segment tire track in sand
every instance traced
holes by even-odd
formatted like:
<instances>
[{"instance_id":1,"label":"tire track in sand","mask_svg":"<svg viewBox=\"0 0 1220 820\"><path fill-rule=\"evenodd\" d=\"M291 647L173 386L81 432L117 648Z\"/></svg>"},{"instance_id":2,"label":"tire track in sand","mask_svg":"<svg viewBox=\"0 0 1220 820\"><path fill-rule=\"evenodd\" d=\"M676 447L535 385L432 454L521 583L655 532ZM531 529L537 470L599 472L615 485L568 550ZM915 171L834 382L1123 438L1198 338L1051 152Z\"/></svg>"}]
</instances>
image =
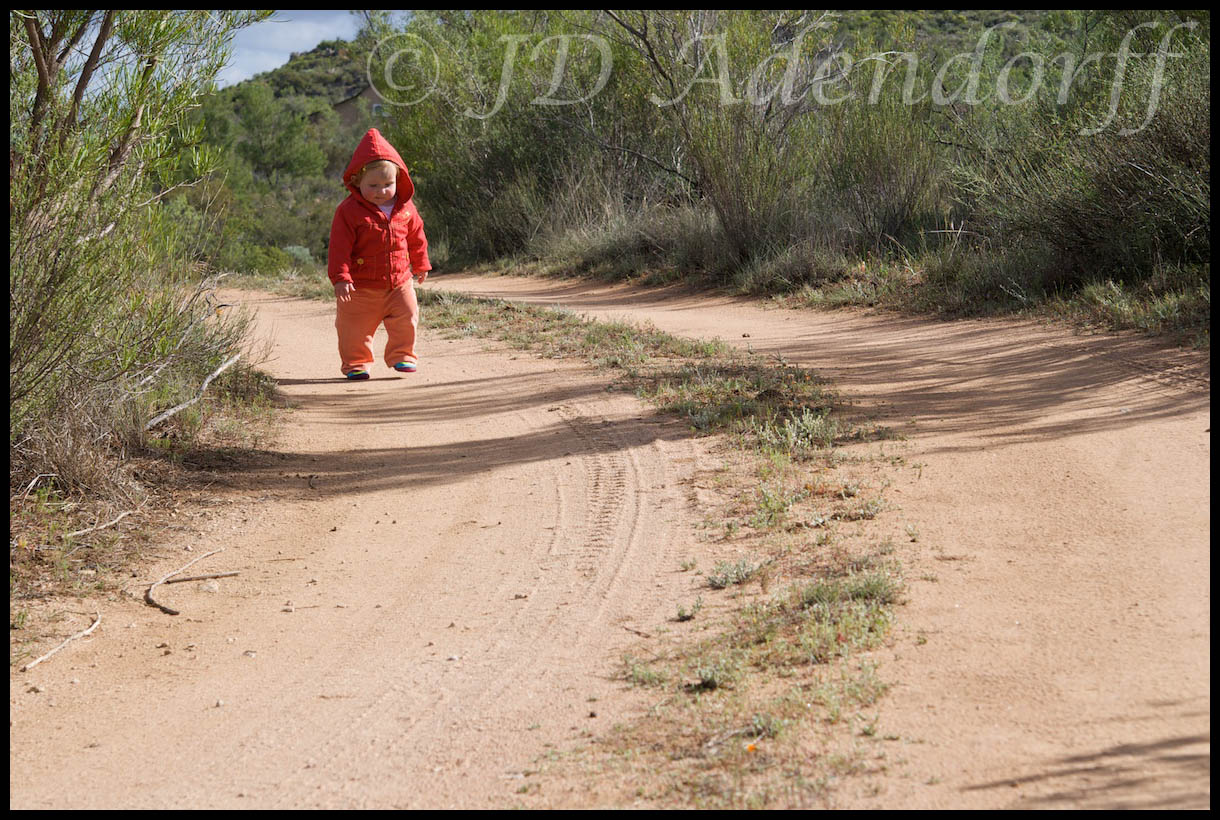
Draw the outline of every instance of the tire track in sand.
<instances>
[{"instance_id":1,"label":"tire track in sand","mask_svg":"<svg viewBox=\"0 0 1220 820\"><path fill-rule=\"evenodd\" d=\"M579 366L488 351L481 341L432 342L428 368L409 380L390 375L354 386L335 379L331 371L331 315L326 306L259 297L257 322L276 345L269 368L298 405L277 449L292 464L306 464L321 477L313 494L286 487L277 455L239 476L234 506L198 539L221 547L245 572L211 599L183 590L189 619L159 619L134 602L105 613L106 623L145 621L141 629L107 629L75 650L68 663L43 664L28 682L57 693L53 706L30 694L11 715L11 807L270 808L492 807L510 803L520 780L507 779L544 753L634 714L644 704L611 676L622 649L636 639L618 623L662 620L688 580L675 571L687 507L676 494L691 444L667 426L645 418L633 397L607 393L599 376ZM150 651L163 633L175 652ZM265 499L245 524L251 498Z\"/></svg>"},{"instance_id":2,"label":"tire track in sand","mask_svg":"<svg viewBox=\"0 0 1220 820\"><path fill-rule=\"evenodd\" d=\"M325 741L296 774L277 789L276 806L298 805L303 794L313 806L435 805L440 795L459 802L460 795L445 785L455 769L494 771L506 763L493 735L503 720L491 717L512 711L512 702L542 678L585 655L603 653L607 618L635 618L649 610L657 568L675 563L671 551L640 555L645 533L658 544L672 542L664 516L649 515L644 502L642 458L655 478L669 476L666 459L655 445L636 445L618 431L621 424L598 411L639 412L630 400L609 401L597 399L547 409L562 421L562 444L573 457L540 471L548 504L533 504L537 516L528 529L530 543L522 569L545 566L544 575L509 614L479 627L484 635L481 658L463 657L471 662L463 679L443 684L443 666L409 684L393 681ZM451 732L455 717L484 736L452 760L422 764L419 749L436 748L429 740ZM524 573L502 579L492 599L510 599L509 591L521 589ZM393 787L395 773L411 772L418 792L411 795ZM525 427L536 427L549 419L539 410L518 416ZM386 715L403 716L389 729L383 724ZM598 676L604 678L613 659L608 657ZM317 760L342 761L342 766L318 764ZM528 636L530 647L524 652L520 637ZM514 764L518 769L530 761L519 758Z\"/></svg>"}]
</instances>

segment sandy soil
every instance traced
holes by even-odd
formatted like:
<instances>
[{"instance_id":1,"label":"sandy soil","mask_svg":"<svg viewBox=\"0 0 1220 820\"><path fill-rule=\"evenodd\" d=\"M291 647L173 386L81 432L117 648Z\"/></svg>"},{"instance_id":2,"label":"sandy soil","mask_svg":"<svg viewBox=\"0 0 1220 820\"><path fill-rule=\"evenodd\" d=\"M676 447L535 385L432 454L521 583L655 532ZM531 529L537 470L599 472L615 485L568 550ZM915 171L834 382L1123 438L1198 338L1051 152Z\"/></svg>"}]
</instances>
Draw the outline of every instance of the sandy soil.
<instances>
[{"instance_id":1,"label":"sandy soil","mask_svg":"<svg viewBox=\"0 0 1220 820\"><path fill-rule=\"evenodd\" d=\"M39 667L10 677L10 806L14 808L494 807L511 805L534 762L639 714L642 697L613 679L620 653L692 595L695 580L678 568L700 545L689 480L713 458L700 443L577 365L537 360L476 341L426 338L419 374L402 377L378 365L370 383L337 381L331 306L247 295L275 352L268 367L297 407L276 450L216 487L226 498L168 544L152 578L220 546L198 571L242 570L238 578L165 587L160 597L184 611L175 619L131 601L106 605L100 630ZM902 502L891 526L919 532L899 548L910 589L881 672L895 686L882 704L878 737L891 737L885 770L845 781L832 800L842 807L1204 807L1210 805L1210 359L1131 338L1082 337L1024 322L943 323L861 314L780 311L726 298L500 277L436 277L428 285L560 305L602 318L646 319L666 330L779 353L832 377L861 413L906 435L893 491Z\"/></svg>"}]
</instances>

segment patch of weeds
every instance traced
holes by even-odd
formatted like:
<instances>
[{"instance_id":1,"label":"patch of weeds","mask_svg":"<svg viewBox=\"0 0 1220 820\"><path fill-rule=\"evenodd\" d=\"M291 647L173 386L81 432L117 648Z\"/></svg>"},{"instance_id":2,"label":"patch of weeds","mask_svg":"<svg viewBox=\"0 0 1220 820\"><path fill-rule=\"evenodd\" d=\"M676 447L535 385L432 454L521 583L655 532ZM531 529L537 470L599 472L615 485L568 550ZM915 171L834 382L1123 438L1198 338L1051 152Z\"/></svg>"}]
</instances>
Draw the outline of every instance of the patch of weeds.
<instances>
[{"instance_id":1,"label":"patch of weeds","mask_svg":"<svg viewBox=\"0 0 1220 820\"><path fill-rule=\"evenodd\" d=\"M789 531L801 529L816 529L826 527L832 519L829 517L818 513L814 513L805 517L800 521L793 524L788 527ZM819 534L819 538L826 534Z\"/></svg>"},{"instance_id":2,"label":"patch of weeds","mask_svg":"<svg viewBox=\"0 0 1220 820\"><path fill-rule=\"evenodd\" d=\"M747 428L754 438L759 449L765 452L779 452L796 459L807 458L812 452L829 449L842 432L839 423L829 415L829 407L822 407L812 410L808 407L803 407L781 419L755 419Z\"/></svg>"},{"instance_id":3,"label":"patch of weeds","mask_svg":"<svg viewBox=\"0 0 1220 820\"><path fill-rule=\"evenodd\" d=\"M792 506L805 497L806 491L802 488L792 493L771 487L761 487L756 492L757 508L751 519L751 525L756 529L765 529L777 526L783 522Z\"/></svg>"},{"instance_id":4,"label":"patch of weeds","mask_svg":"<svg viewBox=\"0 0 1220 820\"><path fill-rule=\"evenodd\" d=\"M762 566L751 563L744 558L734 563L719 562L713 570L708 574L707 579L708 586L714 589L723 589L733 585L740 585L749 581Z\"/></svg>"},{"instance_id":5,"label":"patch of weeds","mask_svg":"<svg viewBox=\"0 0 1220 820\"><path fill-rule=\"evenodd\" d=\"M775 715L763 713L754 715L751 720L751 727L756 737L773 739L779 737L790 724L789 720Z\"/></svg>"},{"instance_id":6,"label":"patch of weeds","mask_svg":"<svg viewBox=\"0 0 1220 820\"><path fill-rule=\"evenodd\" d=\"M714 658L700 660L694 663L690 669L693 679L687 685L687 690L693 692L709 692L725 688L731 688L736 681L741 677L742 671L738 661L728 656L721 655Z\"/></svg>"},{"instance_id":7,"label":"patch of weeds","mask_svg":"<svg viewBox=\"0 0 1220 820\"><path fill-rule=\"evenodd\" d=\"M876 703L889 688L889 684L884 682L878 675L876 664L870 661L860 662L853 674L846 674L843 680L843 692L856 703L865 706L870 706Z\"/></svg>"},{"instance_id":8,"label":"patch of weeds","mask_svg":"<svg viewBox=\"0 0 1220 820\"><path fill-rule=\"evenodd\" d=\"M696 615L703 607L702 597L698 597L692 607L688 612L683 605L679 605L677 610L676 621L683 622L693 620Z\"/></svg>"},{"instance_id":9,"label":"patch of weeds","mask_svg":"<svg viewBox=\"0 0 1220 820\"><path fill-rule=\"evenodd\" d=\"M879 714L874 714L871 719L864 719L860 732L861 736L868 737L872 737L876 736L879 719Z\"/></svg>"},{"instance_id":10,"label":"patch of weeds","mask_svg":"<svg viewBox=\"0 0 1220 820\"><path fill-rule=\"evenodd\" d=\"M680 565L680 571L687 572L697 568L697 562L693 559L684 559Z\"/></svg>"},{"instance_id":11,"label":"patch of weeds","mask_svg":"<svg viewBox=\"0 0 1220 820\"><path fill-rule=\"evenodd\" d=\"M847 521L872 520L876 518L885 508L885 503L879 498L874 498L848 510L835 513L834 518Z\"/></svg>"},{"instance_id":12,"label":"patch of weeds","mask_svg":"<svg viewBox=\"0 0 1220 820\"><path fill-rule=\"evenodd\" d=\"M641 687L655 687L664 685L668 679L667 675L648 664L628 655L623 658L624 678L634 686Z\"/></svg>"}]
</instances>

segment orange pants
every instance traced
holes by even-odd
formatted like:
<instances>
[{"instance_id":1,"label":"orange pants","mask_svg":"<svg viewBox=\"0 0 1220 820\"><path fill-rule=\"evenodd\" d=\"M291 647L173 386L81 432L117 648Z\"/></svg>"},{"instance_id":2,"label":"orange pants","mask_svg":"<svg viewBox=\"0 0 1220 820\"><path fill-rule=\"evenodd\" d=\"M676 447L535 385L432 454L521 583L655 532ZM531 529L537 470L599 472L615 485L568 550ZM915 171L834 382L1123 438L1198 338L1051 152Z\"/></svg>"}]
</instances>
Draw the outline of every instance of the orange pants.
<instances>
[{"instance_id":1,"label":"orange pants","mask_svg":"<svg viewBox=\"0 0 1220 820\"><path fill-rule=\"evenodd\" d=\"M336 327L342 373L365 368L373 362L372 341L378 326L384 322L388 336L384 357L386 364L391 367L398 362L417 362L414 350L419 312L413 279L404 285L386 290L362 288L352 292L350 302L337 301Z\"/></svg>"}]
</instances>

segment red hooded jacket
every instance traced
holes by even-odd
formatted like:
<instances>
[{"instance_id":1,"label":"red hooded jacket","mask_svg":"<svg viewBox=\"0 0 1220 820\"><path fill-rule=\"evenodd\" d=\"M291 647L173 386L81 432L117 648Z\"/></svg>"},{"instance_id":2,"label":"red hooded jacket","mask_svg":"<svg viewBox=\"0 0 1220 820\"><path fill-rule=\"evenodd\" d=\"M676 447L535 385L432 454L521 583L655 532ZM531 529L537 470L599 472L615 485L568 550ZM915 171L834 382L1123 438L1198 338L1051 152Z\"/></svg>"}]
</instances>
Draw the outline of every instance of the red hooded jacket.
<instances>
[{"instance_id":1,"label":"red hooded jacket","mask_svg":"<svg viewBox=\"0 0 1220 820\"><path fill-rule=\"evenodd\" d=\"M343 175L344 184L352 193L337 207L332 223L328 255L328 275L333 284L349 281L357 288L390 288L405 284L412 274L431 270L422 220L412 200L414 189L405 164L393 146L374 127L364 135ZM360 194L356 179L363 167L374 160L390 160L398 167L395 205L389 218L376 206Z\"/></svg>"}]
</instances>

